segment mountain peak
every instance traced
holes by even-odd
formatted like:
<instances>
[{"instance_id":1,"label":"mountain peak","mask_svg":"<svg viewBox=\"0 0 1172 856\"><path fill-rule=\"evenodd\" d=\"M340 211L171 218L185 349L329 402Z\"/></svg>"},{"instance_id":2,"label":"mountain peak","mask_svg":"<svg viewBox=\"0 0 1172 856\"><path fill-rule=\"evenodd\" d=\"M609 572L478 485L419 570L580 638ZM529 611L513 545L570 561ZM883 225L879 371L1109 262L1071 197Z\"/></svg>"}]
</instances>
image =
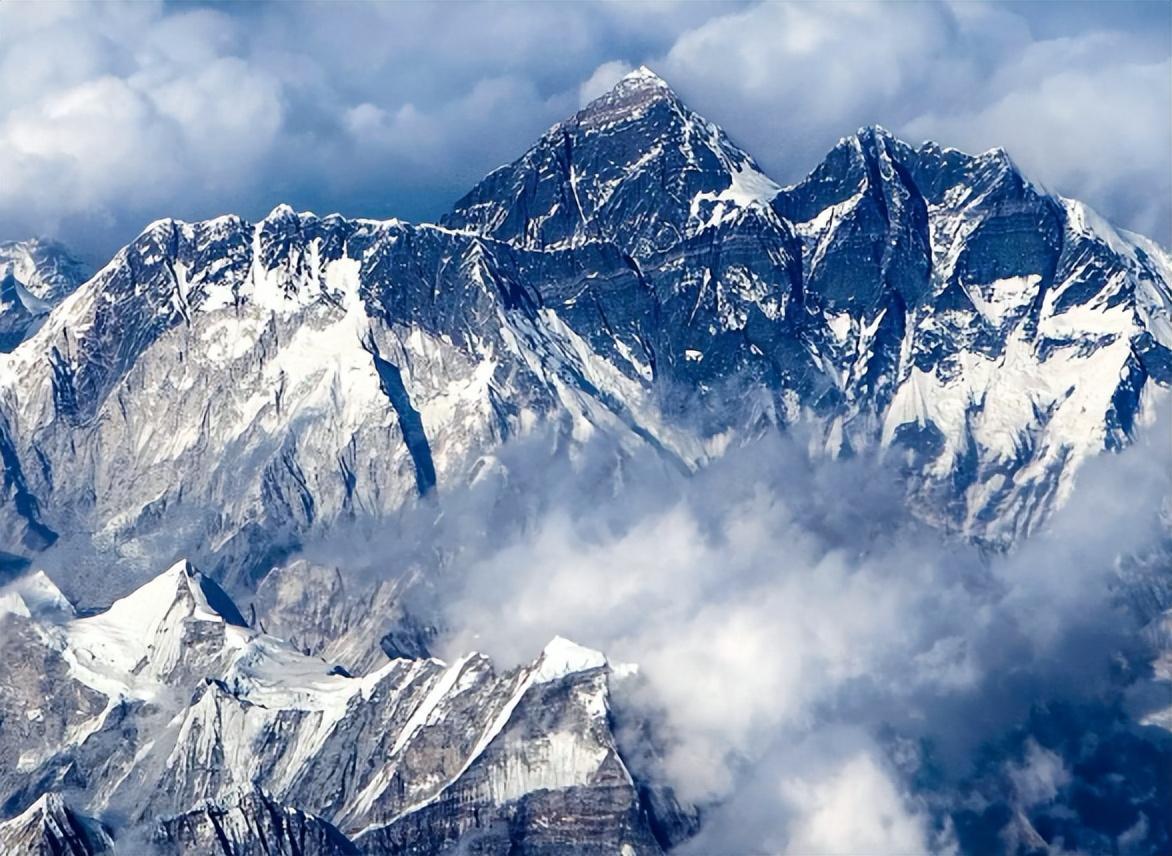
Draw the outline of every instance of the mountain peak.
<instances>
[{"instance_id":1,"label":"mountain peak","mask_svg":"<svg viewBox=\"0 0 1172 856\"><path fill-rule=\"evenodd\" d=\"M17 579L0 590L0 614L8 612L26 616L53 616L74 617L74 607L43 569L33 573Z\"/></svg>"},{"instance_id":2,"label":"mountain peak","mask_svg":"<svg viewBox=\"0 0 1172 856\"><path fill-rule=\"evenodd\" d=\"M553 126L518 160L493 172L455 205L441 222L447 227L476 232L526 248L561 249L594 241L614 242L624 251L638 257L664 251L673 242L726 220L748 207L762 212L777 188L745 152L738 148L720 128L688 108L657 73L641 65L573 116Z\"/></svg>"},{"instance_id":3,"label":"mountain peak","mask_svg":"<svg viewBox=\"0 0 1172 856\"><path fill-rule=\"evenodd\" d=\"M286 203L278 203L262 220L262 222L279 222L299 219L299 214L292 206Z\"/></svg>"},{"instance_id":4,"label":"mountain peak","mask_svg":"<svg viewBox=\"0 0 1172 856\"><path fill-rule=\"evenodd\" d=\"M885 127L878 124L869 124L859 128L856 134L861 137L875 137L892 138L895 136Z\"/></svg>"},{"instance_id":5,"label":"mountain peak","mask_svg":"<svg viewBox=\"0 0 1172 856\"><path fill-rule=\"evenodd\" d=\"M111 624L117 627L134 631L132 635L139 639L150 640L161 630L187 616L202 621L222 622L244 626L245 622L234 604L217 584L199 571L188 560L180 560L165 571L124 597L113 602L105 612L79 621L79 625Z\"/></svg>"},{"instance_id":6,"label":"mountain peak","mask_svg":"<svg viewBox=\"0 0 1172 856\"><path fill-rule=\"evenodd\" d=\"M578 672L607 667L606 657L599 651L582 646L559 635L554 637L543 651L534 674L534 680L539 683L547 683Z\"/></svg>"},{"instance_id":7,"label":"mountain peak","mask_svg":"<svg viewBox=\"0 0 1172 856\"><path fill-rule=\"evenodd\" d=\"M622 77L616 86L641 87L650 87L671 90L666 81L647 66L641 65Z\"/></svg>"},{"instance_id":8,"label":"mountain peak","mask_svg":"<svg viewBox=\"0 0 1172 856\"><path fill-rule=\"evenodd\" d=\"M5 852L47 853L92 854L112 852L113 842L106 828L91 818L81 816L71 810L58 792L47 792L21 814L0 824L0 848Z\"/></svg>"},{"instance_id":9,"label":"mountain peak","mask_svg":"<svg viewBox=\"0 0 1172 856\"><path fill-rule=\"evenodd\" d=\"M625 119L636 119L642 117L652 106L661 102L678 102L678 98L666 82L644 64L621 77L612 88L586 105L580 113L571 120L580 124L607 124Z\"/></svg>"}]
</instances>

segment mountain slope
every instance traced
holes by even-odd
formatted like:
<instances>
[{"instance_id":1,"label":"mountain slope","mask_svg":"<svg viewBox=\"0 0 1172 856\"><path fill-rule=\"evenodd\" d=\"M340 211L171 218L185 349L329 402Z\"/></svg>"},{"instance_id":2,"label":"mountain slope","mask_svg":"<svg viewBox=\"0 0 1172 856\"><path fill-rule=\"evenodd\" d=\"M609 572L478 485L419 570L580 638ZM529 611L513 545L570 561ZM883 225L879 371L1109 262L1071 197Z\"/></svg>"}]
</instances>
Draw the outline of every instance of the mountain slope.
<instances>
[{"instance_id":1,"label":"mountain slope","mask_svg":"<svg viewBox=\"0 0 1172 856\"><path fill-rule=\"evenodd\" d=\"M0 591L0 809L22 843L77 825L43 795L69 789L82 809L184 853L224 847L416 852L465 847L486 852L659 852L695 819L632 777L611 727L610 685L624 676L600 655L556 638L535 661L502 671L477 652L447 663L427 656L434 629L413 624L406 595L450 559L428 533L466 486L497 487L481 525L526 524L526 479L509 471L508 449L530 443L589 470L600 498L621 483L627 458L645 455L687 475L732 445L773 429L808 433L814 455L881 455L903 470L909 501L923 520L959 536L1010 546L1057 508L1085 459L1125 445L1172 385L1172 263L1164 250L1032 185L1000 150L974 156L928 144L915 148L874 127L843 139L803 182L780 189L717 128L687 109L661 79L641 68L473 189L438 226L317 216L280 206L256 224L229 215L199 223L158 220L46 314L25 298L31 287L9 270L0 291L31 335L0 359L0 535L6 552L43 559L82 608L76 610L46 575ZM351 531L379 533L387 582L351 598L341 575ZM328 566L287 559L313 544L334 552ZM228 595L255 594L248 620ZM421 508L424 527L402 522Z\"/></svg>"},{"instance_id":2,"label":"mountain slope","mask_svg":"<svg viewBox=\"0 0 1172 856\"><path fill-rule=\"evenodd\" d=\"M243 624L237 609L219 587L182 561L104 611L89 617L0 615L0 657L42 680L11 679L4 684L0 722L5 763L0 779L0 803L8 813L19 813L41 790L68 786L89 812L122 818L123 832L180 852L204 852L217 845L229 852L351 852L337 825L367 852L436 847L487 834L506 849L555 836L643 852L660 852L638 789L624 765L609 725L609 684L615 675L603 655L555 638L534 662L499 674L485 656L471 653L450 664L432 659L393 659L358 677ZM21 842L41 834L44 799L9 824ZM59 806L51 813L51 828L80 829Z\"/></svg>"}]
</instances>

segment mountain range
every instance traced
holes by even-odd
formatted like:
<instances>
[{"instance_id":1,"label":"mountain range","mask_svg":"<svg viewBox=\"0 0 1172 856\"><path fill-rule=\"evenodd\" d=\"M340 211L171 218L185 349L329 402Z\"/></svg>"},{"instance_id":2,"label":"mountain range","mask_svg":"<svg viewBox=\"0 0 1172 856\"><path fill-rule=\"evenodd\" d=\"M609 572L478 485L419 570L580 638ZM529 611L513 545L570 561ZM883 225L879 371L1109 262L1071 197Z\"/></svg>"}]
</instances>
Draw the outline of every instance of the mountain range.
<instances>
[{"instance_id":1,"label":"mountain range","mask_svg":"<svg viewBox=\"0 0 1172 856\"><path fill-rule=\"evenodd\" d=\"M0 843L19 852L345 853L349 852L656 853L693 834L703 814L630 771L608 699L613 682L638 680L637 671L558 637L525 666L499 671L480 653L447 663L429 655L430 627L403 611L405 580L381 586L346 606L342 577L297 557L303 548L353 524L385 525L476 484L510 485L508 444L536 441L568 457L600 441L613 453L610 478L620 479L623 460L647 456L686 476L752 439L777 430L801 436L814 457L878 456L896 468L915 518L949 537L1007 551L1044 525L1068 495L1084 462L1128 445L1172 387L1172 256L1150 240L1112 227L1082 203L1050 194L1026 178L1001 149L974 156L928 142L915 147L874 126L844 138L802 182L781 188L717 126L690 111L659 76L640 68L481 181L435 225L320 216L280 206L256 224L231 215L197 223L157 220L92 276L64 250L45 244L0 244L0 525L9 573L32 564L49 572L16 579L0 597L0 657L10 667L0 691Z\"/></svg>"}]
</instances>

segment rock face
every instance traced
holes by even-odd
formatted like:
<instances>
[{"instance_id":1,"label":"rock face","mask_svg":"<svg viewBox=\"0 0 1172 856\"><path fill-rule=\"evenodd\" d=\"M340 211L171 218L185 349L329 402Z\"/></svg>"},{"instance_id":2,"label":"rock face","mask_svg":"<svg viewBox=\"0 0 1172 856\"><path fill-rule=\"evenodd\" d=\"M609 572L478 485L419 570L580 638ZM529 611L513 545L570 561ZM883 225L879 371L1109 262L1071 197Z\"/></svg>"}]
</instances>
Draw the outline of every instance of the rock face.
<instances>
[{"instance_id":1,"label":"rock face","mask_svg":"<svg viewBox=\"0 0 1172 856\"><path fill-rule=\"evenodd\" d=\"M610 728L609 683L617 677L601 654L555 638L533 663L499 673L485 656L473 653L448 664L434 659L394 659L358 676L247 626L220 587L182 561L102 613L80 618L47 612L38 618L12 611L0 618L0 657L22 670L4 684L0 802L9 814L27 810L9 824L24 843L34 828L82 828L54 798L35 798L47 788L69 788L89 812L123 818L118 840L150 841L164 852L293 853L430 852L472 840L486 852L572 852L572 847L659 852L649 808L624 763Z\"/></svg>"},{"instance_id":2,"label":"rock face","mask_svg":"<svg viewBox=\"0 0 1172 856\"><path fill-rule=\"evenodd\" d=\"M183 814L160 821L151 838L151 845L159 854L223 854L227 856L345 856L359 852L355 846L330 824L310 814L278 804L261 791L255 790L230 797L221 802L206 802Z\"/></svg>"},{"instance_id":3,"label":"rock face","mask_svg":"<svg viewBox=\"0 0 1172 856\"><path fill-rule=\"evenodd\" d=\"M399 599L407 581L398 579L363 585L347 584L339 568L318 565L303 559L275 566L262 580L251 603L261 629L288 641L303 653L338 663L351 673L362 674L377 668L388 658L427 658L432 629L418 624Z\"/></svg>"}]
</instances>

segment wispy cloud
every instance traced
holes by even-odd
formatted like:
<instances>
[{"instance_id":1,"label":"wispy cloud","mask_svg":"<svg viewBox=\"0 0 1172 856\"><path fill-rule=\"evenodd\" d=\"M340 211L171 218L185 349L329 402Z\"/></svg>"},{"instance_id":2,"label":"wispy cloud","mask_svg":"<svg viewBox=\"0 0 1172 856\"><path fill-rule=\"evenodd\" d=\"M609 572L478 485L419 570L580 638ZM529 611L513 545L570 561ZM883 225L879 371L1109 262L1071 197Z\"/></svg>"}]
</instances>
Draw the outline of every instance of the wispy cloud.
<instances>
[{"instance_id":1,"label":"wispy cloud","mask_svg":"<svg viewBox=\"0 0 1172 856\"><path fill-rule=\"evenodd\" d=\"M876 460L811 461L800 442L772 436L731 453L691 479L628 461L619 480L588 453L575 464L538 454L532 444L506 452L506 483L443 496L440 524L393 539L444 560L415 593L412 608L445 629L438 645L441 655L482 649L502 663L521 663L557 633L606 651L613 661L638 663L639 673L616 686L621 723L651 719L663 745L638 770L672 785L684 799L709 807L693 851L795 852L941 852L958 843L948 815L961 807L973 776L996 775L1007 789L999 798L1026 809L1060 800L1074 765L1053 748L1024 744L1020 758L982 774L985 750L1022 733L1039 705L1111 705L1118 689L1118 659L1136 651L1143 615L1133 611L1120 591L1117 557L1160 543L1162 504L1172 492L1172 453L1163 430L1154 430L1136 448L1089 463L1070 502L1042 534L1011 554L990 557L921 527L904 513L897 478ZM393 555L396 573L414 560L381 544L366 557ZM364 562L327 548L334 561L356 568ZM618 484L607 503L597 502L599 485Z\"/></svg>"}]
</instances>

